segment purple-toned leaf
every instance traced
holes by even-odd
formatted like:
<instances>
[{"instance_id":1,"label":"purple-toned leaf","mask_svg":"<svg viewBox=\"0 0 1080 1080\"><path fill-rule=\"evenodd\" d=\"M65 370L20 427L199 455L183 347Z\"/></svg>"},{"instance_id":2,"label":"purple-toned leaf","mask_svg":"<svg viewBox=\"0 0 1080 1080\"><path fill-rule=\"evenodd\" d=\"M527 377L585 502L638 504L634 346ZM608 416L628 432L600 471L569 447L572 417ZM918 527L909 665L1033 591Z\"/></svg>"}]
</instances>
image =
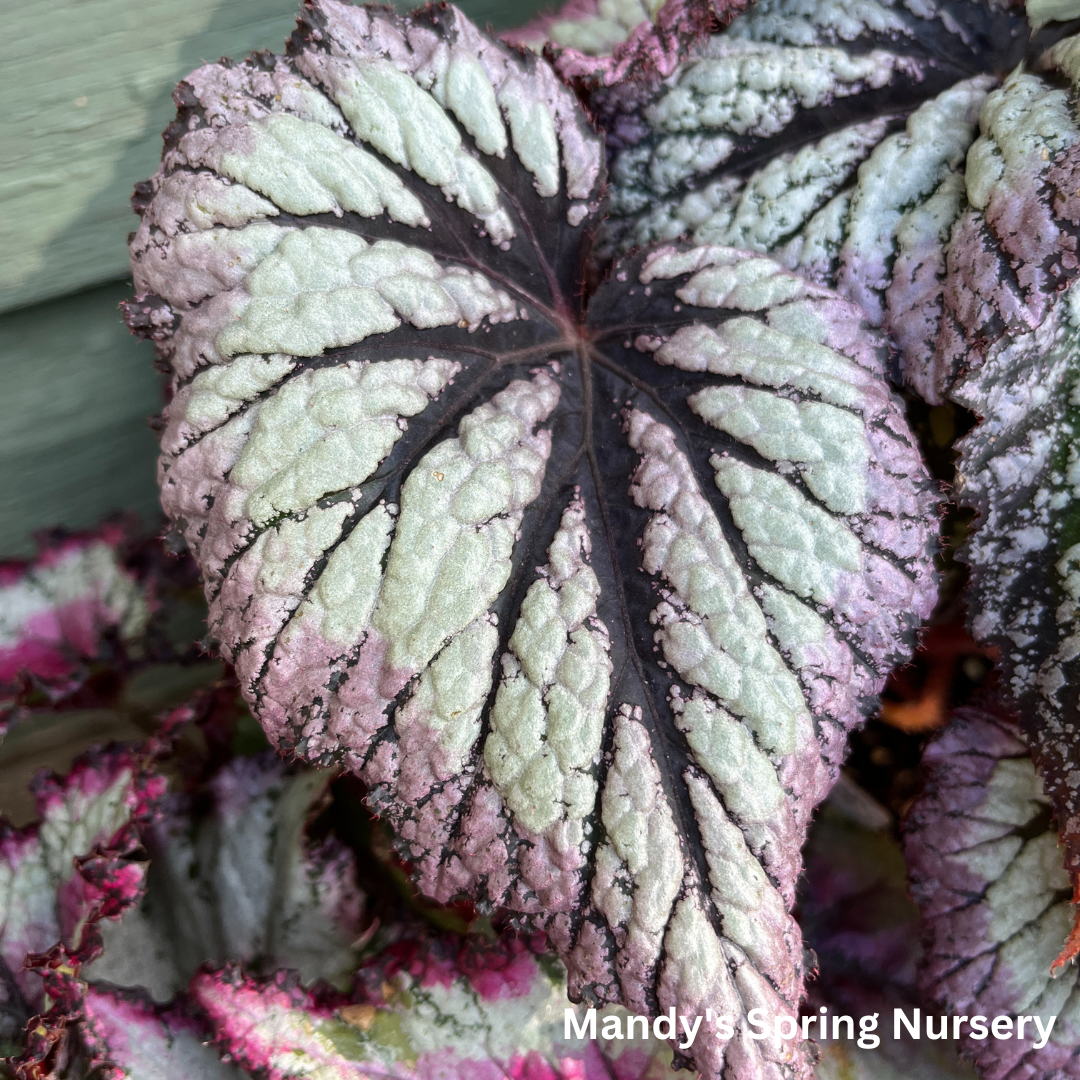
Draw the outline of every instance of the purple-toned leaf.
<instances>
[{"instance_id":1,"label":"purple-toned leaf","mask_svg":"<svg viewBox=\"0 0 1080 1080\"><path fill-rule=\"evenodd\" d=\"M502 1080L506 1077L542 1080L674 1080L670 1051L663 1042L635 1027L635 1039L615 1038L613 1023L625 1034L626 1011L610 1006L599 1011L596 1039L566 1037L565 1012L571 1009L564 980L512 938L494 946L453 948L437 941L405 944L379 959L365 974L372 991L365 1000L313 996L288 977L256 981L234 968L200 973L193 982L193 996L213 1024L217 1046L249 1071L272 1080L315 1073L330 1080ZM575 1023L589 1024L583 1007L573 1011Z\"/></svg>"},{"instance_id":2,"label":"purple-toned leaf","mask_svg":"<svg viewBox=\"0 0 1080 1080\"><path fill-rule=\"evenodd\" d=\"M140 896L145 864L128 861L138 847L130 826L151 816L164 790L164 779L146 772L147 762L141 755L123 750L91 753L79 759L65 779L45 776L36 782L39 821L19 830L0 822L0 954L30 1008L42 1005L41 979L32 971L23 971L24 959L61 943L76 956L94 952L97 943L85 933L97 919L116 915Z\"/></svg>"},{"instance_id":3,"label":"purple-toned leaf","mask_svg":"<svg viewBox=\"0 0 1080 1080\"><path fill-rule=\"evenodd\" d=\"M828 1017L853 1016L858 1029L860 1018L877 1015L878 1046L845 1038L843 1022L832 1039L833 1018L826 1021L826 1041L818 1038L821 1056L815 1070L816 1080L975 1080L971 1064L961 1059L959 1043L951 1039L911 1039L902 1027L900 1038L893 1038L893 1010L900 1007L908 1016L927 1007L916 986L916 967L920 954L919 910L910 896L904 855L891 827L891 814L847 775L834 788L811 828L805 852L806 872L800 884L798 918L807 942L817 959L816 976L809 984L803 1016L814 1016L825 1005ZM819 1036L817 1023L811 1023L810 1031Z\"/></svg>"},{"instance_id":4,"label":"purple-toned leaf","mask_svg":"<svg viewBox=\"0 0 1080 1080\"><path fill-rule=\"evenodd\" d=\"M203 1025L177 1008L161 1008L140 994L102 987L88 986L83 994L80 1036L89 1060L96 1066L95 1076L107 1080L175 1080L182 1077L186 1080L239 1080L244 1074L234 1066L222 1062L216 1052L206 1044L207 1033Z\"/></svg>"},{"instance_id":5,"label":"purple-toned leaf","mask_svg":"<svg viewBox=\"0 0 1080 1080\"><path fill-rule=\"evenodd\" d=\"M47 543L34 563L10 562L0 565L0 708L17 689L20 677L30 676L56 696L71 690L78 665L98 657L104 632L114 629L122 639L134 639L144 630L149 613L147 601L133 575L122 567L116 551L124 536L121 526L105 526L96 532Z\"/></svg>"},{"instance_id":6,"label":"purple-toned leaf","mask_svg":"<svg viewBox=\"0 0 1080 1080\"><path fill-rule=\"evenodd\" d=\"M873 324L887 327L900 347L903 375L925 398L940 403L944 380L935 367L938 338L949 330L950 288L957 271L946 272L949 234L965 208L965 155L978 134L979 111L1000 76L1022 59L1029 31L1021 13L1003 4L954 3L948 10L897 4L798 4L780 0L762 0L706 41L691 45L678 67L645 91L633 80L591 93L589 101L606 130L611 157L610 217L601 227L596 250L601 255L685 237L773 254L780 262L860 303ZM969 251L953 260L963 274L971 264Z\"/></svg>"},{"instance_id":7,"label":"purple-toned leaf","mask_svg":"<svg viewBox=\"0 0 1080 1080\"><path fill-rule=\"evenodd\" d=\"M814 1071L815 1080L976 1080L971 1063L961 1057L960 1044L952 1039L912 1039L902 1027L899 1039L893 1037L893 1009L903 1009L906 1015L927 1008L916 985L916 966L920 957L919 910L911 898L903 852L894 832L892 814L845 773L814 820L805 848L806 871L799 885L798 920L817 962L802 1010L822 1054ZM847 1039L843 1020L833 1032L838 1017L853 1016L857 1032L863 1017L875 1019L878 1042ZM823 1006L826 1014L824 1040L816 1018Z\"/></svg>"},{"instance_id":8,"label":"purple-toned leaf","mask_svg":"<svg viewBox=\"0 0 1080 1080\"><path fill-rule=\"evenodd\" d=\"M27 1037L27 1048L15 1063L18 1080L53 1080L56 1076L93 1077L97 1080L171 1080L177 1076L199 1080L238 1080L246 1074L221 1060L216 1052L207 1045L208 1025L188 1005L157 1006L142 992L88 984L79 975L78 964L59 947L42 963L46 984L53 1005L48 1014L38 1019Z\"/></svg>"},{"instance_id":9,"label":"purple-toned leaf","mask_svg":"<svg viewBox=\"0 0 1080 1080\"><path fill-rule=\"evenodd\" d=\"M814 820L805 852L806 871L800 883L798 917L804 935L817 960L817 974L809 990L809 1005L825 1004L841 1014L856 1015L878 1012L890 1016L893 1006L919 1004L915 984L919 913L908 896L904 858L890 828L891 815L846 776ZM852 789L884 818L871 830L838 809Z\"/></svg>"},{"instance_id":10,"label":"purple-toned leaf","mask_svg":"<svg viewBox=\"0 0 1080 1080\"><path fill-rule=\"evenodd\" d=\"M663 4L662 0L622 0L601 4L596 0L571 0L556 10L543 11L523 26L501 33L502 40L510 44L523 46L539 52L549 43L558 52L574 50L587 56L610 56L614 49L626 42L635 29L652 23Z\"/></svg>"},{"instance_id":11,"label":"purple-toned leaf","mask_svg":"<svg viewBox=\"0 0 1080 1080\"><path fill-rule=\"evenodd\" d=\"M924 1039L917 1042L909 1039L893 1041L887 1029L878 1048L861 1047L846 1039L830 1040L822 1046L820 1058L815 1070L815 1080L976 1080L977 1075L969 1061L961 1059L953 1041L935 1042ZM891 1022L891 1014L880 1017L882 1027Z\"/></svg>"},{"instance_id":12,"label":"purple-toned leaf","mask_svg":"<svg viewBox=\"0 0 1080 1080\"><path fill-rule=\"evenodd\" d=\"M0 820L0 967L5 993L4 1013L9 1017L31 1017L11 1059L19 1080L42 1080L63 1070L71 1056L70 1026L80 1017L82 996L81 967L101 953L101 921L120 917L138 902L145 888L146 865L138 830L154 817L165 789L165 779L151 770L163 742L155 737L136 750L119 748L90 752L77 760L65 778L42 774L34 782L39 821L19 830ZM182 720L181 711L164 721L163 730Z\"/></svg>"},{"instance_id":13,"label":"purple-toned leaf","mask_svg":"<svg viewBox=\"0 0 1080 1080\"><path fill-rule=\"evenodd\" d=\"M965 170L966 206L954 225L948 242L943 316L934 359L934 387L940 394L958 374L980 365L1000 339L1035 331L1048 317L1058 293L1078 275L1077 241L1080 230L1080 134L1075 118L1078 99L1074 82L1080 74L1080 39L1069 36L1043 53L1038 65L1044 76L1018 67L987 99L980 118L981 134L969 151Z\"/></svg>"},{"instance_id":14,"label":"purple-toned leaf","mask_svg":"<svg viewBox=\"0 0 1080 1080\"><path fill-rule=\"evenodd\" d=\"M307 9L286 56L204 67L184 80L162 170L143 194L143 226L132 245L136 284L174 312L173 333L158 344L175 375L161 462L163 501L204 571L212 631L271 741L317 764L341 763L369 784L372 806L390 821L424 891L443 902L461 896L517 913L546 931L568 968L570 992L642 1011L734 1016L735 1039L699 1039L693 1060L708 1076L805 1074L800 1048L748 1039L743 1002L791 1014L801 995L802 947L790 912L806 821L835 778L847 731L864 716L889 669L909 656L914 628L932 607L935 496L883 372L887 345L854 305L760 257L723 246L668 247L622 262L590 298L582 281L603 173L603 147L577 104L544 61L490 42L450 7L405 18L325 0Z\"/></svg>"},{"instance_id":15,"label":"purple-toned leaf","mask_svg":"<svg viewBox=\"0 0 1080 1080\"><path fill-rule=\"evenodd\" d=\"M1069 964L1055 979L1050 970L1072 923L1071 889L1056 828L1051 824L1051 806L1029 755L1017 719L991 699L962 708L925 750L926 788L912 808L907 821L906 851L914 894L922 912L926 950L919 980L926 995L944 1012L971 1017L1037 1017L1044 1028L1056 1017L1048 1039L1042 1038L1034 1019L1027 1019L1022 1035L1010 1024L1010 1037L976 1038L969 1025L960 1025L964 1043L985 1080L1021 1077L1037 1080L1080 1076L1080 992L1077 967Z\"/></svg>"},{"instance_id":16,"label":"purple-toned leaf","mask_svg":"<svg viewBox=\"0 0 1080 1080\"><path fill-rule=\"evenodd\" d=\"M290 769L269 753L235 759L210 777L206 790L169 798L161 816L143 832L152 859L145 900L120 922L103 927L104 955L85 970L86 978L128 987L144 987L159 1003L173 999L203 962L242 961L267 972L286 967L298 971L305 985L319 978L345 986L355 969L358 955L352 946L360 935L363 895L356 885L354 856L332 836L313 844L304 829L324 796L333 772Z\"/></svg>"},{"instance_id":17,"label":"purple-toned leaf","mask_svg":"<svg viewBox=\"0 0 1080 1080\"><path fill-rule=\"evenodd\" d=\"M606 0L602 4L590 0L571 0L555 15L542 14L519 30L503 33L504 40L536 49L546 46L560 75L587 92L612 87L624 103L630 94L643 101L653 94L660 80L671 75L691 47L705 38L708 33L745 9L747 0Z\"/></svg>"},{"instance_id":18,"label":"purple-toned leaf","mask_svg":"<svg viewBox=\"0 0 1080 1080\"><path fill-rule=\"evenodd\" d=\"M958 475L961 501L979 511L975 531L960 555L972 567L971 592L972 630L976 639L997 647L1005 676L1004 687L1026 725L1034 757L1054 807L1066 850L1066 867L1075 882L1080 881L1080 801L1075 781L1077 705L1070 687L1076 681L1077 578L1075 563L1080 552L1076 513L1075 436L1080 320L1074 310L1079 295L1075 285L1052 300L1047 315L1035 330L1007 334L988 348L983 363L956 386L952 396L982 420L959 444Z\"/></svg>"},{"instance_id":19,"label":"purple-toned leaf","mask_svg":"<svg viewBox=\"0 0 1080 1080\"><path fill-rule=\"evenodd\" d=\"M40 890L21 905L44 916L55 906L55 925L41 926L21 978L37 991L32 996L13 983L5 1012L25 1017L32 1006L49 1006L32 1024L16 1064L21 1080L36 1080L61 1073L72 1062L96 1076L179 1075L189 1068L208 1078L235 1074L201 1045L209 1032L186 1015L183 990L203 961L246 960L270 971L289 965L308 983L321 978L349 984L355 970L363 893L356 887L354 857L332 835L311 843L305 827L322 805L332 773L286 767L269 752L231 760L186 794L164 795L164 780L145 771L153 756L167 748L178 726L193 720L208 732L216 717L212 695L205 695L164 719L160 734L138 751L92 755L78 764L66 784L45 784L38 796L44 820L19 835L37 841L38 864L16 867L15 883L32 877ZM67 878L45 872L69 850L76 856ZM125 823L109 840L113 823L94 825L110 811ZM5 912L5 931L17 929L18 903ZM172 760L177 771L197 776L190 763ZM88 842L78 829L98 829ZM143 842L153 856L149 876ZM51 939L60 942L47 952L40 947ZM52 849L59 841L67 846L58 856Z\"/></svg>"},{"instance_id":20,"label":"purple-toned leaf","mask_svg":"<svg viewBox=\"0 0 1080 1080\"><path fill-rule=\"evenodd\" d=\"M67 1071L77 1053L77 1047L72 1033L81 1013L83 986L78 977L79 958L70 954L63 944L57 944L46 953L26 958L40 980L49 1004L48 1011L31 1018L20 1041L20 1053L13 1056L10 1062L17 1080L48 1080Z\"/></svg>"}]
</instances>

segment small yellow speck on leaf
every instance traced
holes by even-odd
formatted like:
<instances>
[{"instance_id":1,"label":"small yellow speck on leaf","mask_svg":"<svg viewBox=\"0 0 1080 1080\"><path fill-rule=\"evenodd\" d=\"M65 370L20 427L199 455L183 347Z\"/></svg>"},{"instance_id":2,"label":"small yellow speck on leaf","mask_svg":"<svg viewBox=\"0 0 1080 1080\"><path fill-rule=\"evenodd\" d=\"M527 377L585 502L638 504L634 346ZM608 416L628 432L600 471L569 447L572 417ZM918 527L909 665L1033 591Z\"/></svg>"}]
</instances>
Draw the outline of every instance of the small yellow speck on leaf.
<instances>
[{"instance_id":1,"label":"small yellow speck on leaf","mask_svg":"<svg viewBox=\"0 0 1080 1080\"><path fill-rule=\"evenodd\" d=\"M377 1013L375 1006L369 1004L348 1005L339 1010L339 1015L343 1021L366 1032L371 1026Z\"/></svg>"}]
</instances>

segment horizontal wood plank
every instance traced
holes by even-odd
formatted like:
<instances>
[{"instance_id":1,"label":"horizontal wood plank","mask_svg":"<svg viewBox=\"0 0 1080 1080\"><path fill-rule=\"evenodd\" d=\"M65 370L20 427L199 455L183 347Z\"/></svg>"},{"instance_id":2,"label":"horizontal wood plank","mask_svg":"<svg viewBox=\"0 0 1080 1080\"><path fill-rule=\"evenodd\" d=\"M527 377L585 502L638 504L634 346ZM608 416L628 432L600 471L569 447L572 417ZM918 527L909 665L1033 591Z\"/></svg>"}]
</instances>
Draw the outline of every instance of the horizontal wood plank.
<instances>
[{"instance_id":1,"label":"horizontal wood plank","mask_svg":"<svg viewBox=\"0 0 1080 1080\"><path fill-rule=\"evenodd\" d=\"M60 525L75 529L91 527L112 511L135 510L147 527L157 527L161 517L155 481L157 442L146 420L162 407L161 377L153 370L153 347L130 336L116 307L130 292L129 284L120 282L0 317L0 515L0 558L33 552L32 532Z\"/></svg>"}]
</instances>

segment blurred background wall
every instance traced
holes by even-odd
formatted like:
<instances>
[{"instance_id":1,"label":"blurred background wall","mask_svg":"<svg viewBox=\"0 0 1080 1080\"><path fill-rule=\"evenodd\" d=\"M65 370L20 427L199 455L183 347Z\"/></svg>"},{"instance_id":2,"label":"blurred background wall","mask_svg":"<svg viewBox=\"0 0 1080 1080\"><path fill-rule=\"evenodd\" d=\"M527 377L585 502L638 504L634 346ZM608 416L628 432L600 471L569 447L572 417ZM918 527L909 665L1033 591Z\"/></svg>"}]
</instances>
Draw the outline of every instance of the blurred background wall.
<instances>
[{"instance_id":1,"label":"blurred background wall","mask_svg":"<svg viewBox=\"0 0 1080 1080\"><path fill-rule=\"evenodd\" d=\"M154 475L156 441L145 420L161 408L159 377L152 368L153 347L129 337L116 305L128 295L126 236L136 225L128 200L135 182L153 174L161 152L160 133L176 112L170 94L178 79L201 63L262 49L279 50L294 26L299 0L54 0L36 5L0 0L3 34L0 44L0 277L0 558L33 553L32 533L56 525L84 529L114 510L133 510L152 528L159 516ZM459 5L474 21L500 29L526 22L545 0L460 0Z\"/></svg>"}]
</instances>

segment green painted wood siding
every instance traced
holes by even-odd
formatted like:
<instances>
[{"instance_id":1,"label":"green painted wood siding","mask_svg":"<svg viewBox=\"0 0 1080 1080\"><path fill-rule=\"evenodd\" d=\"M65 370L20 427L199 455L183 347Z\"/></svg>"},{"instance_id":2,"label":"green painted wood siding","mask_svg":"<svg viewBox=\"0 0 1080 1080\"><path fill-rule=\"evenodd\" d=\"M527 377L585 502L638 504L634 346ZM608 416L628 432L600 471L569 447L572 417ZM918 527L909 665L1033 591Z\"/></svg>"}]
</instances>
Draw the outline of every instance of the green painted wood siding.
<instances>
[{"instance_id":1,"label":"green painted wood siding","mask_svg":"<svg viewBox=\"0 0 1080 1080\"><path fill-rule=\"evenodd\" d=\"M147 526L156 525L159 515L155 477L157 445L146 419L162 407L160 377L153 367L153 347L132 337L120 319L117 304L131 292L126 283L115 283L9 314L0 320L0 556L26 555L32 551L31 532L60 524L73 528L89 528L113 510L135 510Z\"/></svg>"}]
</instances>

